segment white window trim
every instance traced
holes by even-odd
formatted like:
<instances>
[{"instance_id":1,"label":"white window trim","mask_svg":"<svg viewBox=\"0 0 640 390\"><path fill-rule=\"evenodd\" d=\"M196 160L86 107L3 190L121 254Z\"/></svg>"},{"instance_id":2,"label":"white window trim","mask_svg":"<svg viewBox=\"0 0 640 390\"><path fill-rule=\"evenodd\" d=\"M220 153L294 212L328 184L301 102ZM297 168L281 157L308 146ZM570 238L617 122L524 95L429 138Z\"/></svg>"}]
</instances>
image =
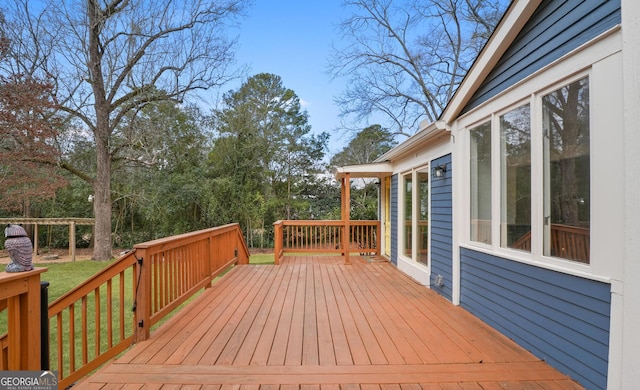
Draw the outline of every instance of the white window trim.
<instances>
[{"instance_id":1,"label":"white window trim","mask_svg":"<svg viewBox=\"0 0 640 390\"><path fill-rule=\"evenodd\" d=\"M583 78L589 77L590 94L594 93L591 88L593 74L591 66L545 86L516 100L509 100L509 104L500 107L496 104L491 104L495 108L490 114L479 117L472 122L460 127L466 141L462 143L465 164L462 179L465 183L463 222L461 246L511 260L558 270L605 281L610 279L594 277L592 270L592 260L587 264L561 258L543 255L543 224L544 196L537 196L532 189L531 200L531 224L532 234L531 253L501 246L501 221L502 205L500 185L502 179L501 174L500 132L499 121L500 116L525 104L529 104L531 111L531 172L532 188L542 188L544 180L543 176L542 107L542 97L547 94ZM488 244L472 241L470 237L470 205L471 197L469 185L471 173L469 163L470 144L469 130L487 122L491 123L492 150L491 171L492 191L491 196L492 218L492 243ZM594 144L590 141L590 154L593 155ZM590 123L593 123L593 110L590 110ZM591 182L593 190L593 173Z\"/></svg>"},{"instance_id":2,"label":"white window trim","mask_svg":"<svg viewBox=\"0 0 640 390\"><path fill-rule=\"evenodd\" d=\"M624 165L624 153L630 149L624 145L624 136L619 133L624 127L624 110L623 77L622 35L620 25L608 31L527 77L475 108L457 117L450 125L456 141L454 150L454 201L459 207L454 208L454 260L454 277L459 274L459 258L460 248L466 248L535 266L607 283L624 280L623 262L611 260L624 258L625 176L615 177L607 174L606 167ZM523 258L520 254L493 250L493 246L470 241L470 196L469 192L470 174L469 161L470 141L467 130L490 119L492 113L500 110L514 101L549 91L573 77L578 78L582 76L589 71L591 111L591 192L592 202L591 217L591 256L590 265L542 256L542 248L532 248L532 254ZM534 137L532 141L532 166L541 167L541 162L537 161L534 150L543 148ZM532 167L532 180L538 181L542 174L539 168ZM531 212L536 216L542 213L534 201ZM532 99L533 109L539 110L537 99ZM532 117L532 126L540 126L535 122L541 119ZM454 287L454 302L459 293ZM535 223L532 227L532 234L536 233Z\"/></svg>"},{"instance_id":3,"label":"white window trim","mask_svg":"<svg viewBox=\"0 0 640 390\"><path fill-rule=\"evenodd\" d=\"M431 258L431 224L432 202L429 201L428 210L428 238L427 259L428 265L418 262L418 250L419 228L418 224L413 222L419 220L419 192L417 188L418 179L417 175L419 171L426 171L429 175L428 193L431 195L431 187L432 183L431 176L431 165L428 163L403 172L399 173L399 201L400 209L398 214L399 222L398 220L400 244L398 246L398 258L422 269L430 273L432 261ZM405 176L411 174L412 186L412 209L411 238L412 242L411 255L410 258L404 254L405 250L404 244L405 234Z\"/></svg>"},{"instance_id":4,"label":"white window trim","mask_svg":"<svg viewBox=\"0 0 640 390\"><path fill-rule=\"evenodd\" d=\"M406 188L405 177L411 173L412 181L413 186L413 175L412 171L406 171L400 173L399 178L399 182L398 201L399 205L398 220L398 236L399 240L398 251L398 258L408 262L412 262L413 260L405 255L405 239L406 235L405 212L406 214L405 207L406 204L405 199L405 190ZM412 193L414 192L412 186Z\"/></svg>"},{"instance_id":5,"label":"white window trim","mask_svg":"<svg viewBox=\"0 0 640 390\"><path fill-rule=\"evenodd\" d=\"M491 119L492 154L492 247L497 247L511 251L516 250L510 248L502 247L505 232L502 228L504 211L502 195L501 191L504 186L504 182L506 178L502 176L502 166L504 162L502 158L502 138L500 132L500 117L505 114L524 105L529 104L530 110L530 119L534 116L533 106L531 103L531 98L522 99L492 114ZM530 134L532 141L534 137L534 131L533 124L530 122ZM533 198L532 200L532 236L533 234L533 219L535 216L533 213ZM530 152L533 156L533 147ZM493 193L497 191L497 196ZM493 223L494 220L499 222ZM534 198L532 193L530 196ZM534 182L532 177L532 184Z\"/></svg>"}]
</instances>

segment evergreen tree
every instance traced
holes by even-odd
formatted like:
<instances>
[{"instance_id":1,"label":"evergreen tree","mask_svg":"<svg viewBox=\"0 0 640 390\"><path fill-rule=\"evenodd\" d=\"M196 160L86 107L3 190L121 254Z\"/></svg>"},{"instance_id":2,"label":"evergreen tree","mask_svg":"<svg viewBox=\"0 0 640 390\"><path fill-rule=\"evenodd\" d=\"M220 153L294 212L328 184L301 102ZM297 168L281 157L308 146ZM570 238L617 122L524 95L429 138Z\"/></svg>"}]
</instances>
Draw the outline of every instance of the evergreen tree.
<instances>
[{"instance_id":1,"label":"evergreen tree","mask_svg":"<svg viewBox=\"0 0 640 390\"><path fill-rule=\"evenodd\" d=\"M293 90L285 88L280 77L272 74L262 73L251 77L236 91L231 91L224 95L223 108L214 113L214 122L217 135L210 158L211 168L210 173L221 186L213 190L220 193L212 204L212 212L228 215L229 220L239 221L248 232L250 240L253 231L262 232L270 229L274 220L299 218L309 203L301 194L305 180L320 171L319 163L323 158L328 138L328 134L312 135L307 113L301 109L300 100Z\"/></svg>"}]
</instances>

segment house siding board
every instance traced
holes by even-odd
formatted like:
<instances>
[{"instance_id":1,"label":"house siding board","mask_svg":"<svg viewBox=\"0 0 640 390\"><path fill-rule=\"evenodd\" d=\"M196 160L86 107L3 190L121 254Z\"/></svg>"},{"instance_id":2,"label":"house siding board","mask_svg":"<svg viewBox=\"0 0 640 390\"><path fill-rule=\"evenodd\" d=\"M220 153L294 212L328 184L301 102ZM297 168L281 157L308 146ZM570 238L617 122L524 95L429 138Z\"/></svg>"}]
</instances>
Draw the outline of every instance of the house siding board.
<instances>
[{"instance_id":1,"label":"house siding board","mask_svg":"<svg viewBox=\"0 0 640 390\"><path fill-rule=\"evenodd\" d=\"M476 92L462 112L467 112L518 82L616 25L621 22L620 0L611 0L605 1L591 0L578 2L574 1L555 1L549 0L541 4L514 41Z\"/></svg>"},{"instance_id":2,"label":"house siding board","mask_svg":"<svg viewBox=\"0 0 640 390\"><path fill-rule=\"evenodd\" d=\"M431 162L431 166L446 165L447 169L444 178L431 177L431 268L432 280L437 275L442 275L444 279L444 286L440 287L432 283L432 288L446 298L452 300L452 252L453 248L452 225L452 194L451 155L448 154Z\"/></svg>"},{"instance_id":3,"label":"house siding board","mask_svg":"<svg viewBox=\"0 0 640 390\"><path fill-rule=\"evenodd\" d=\"M449 245L440 242L435 245L432 245L431 249L432 251L432 256L434 255L444 257L450 256L450 252Z\"/></svg>"},{"instance_id":4,"label":"house siding board","mask_svg":"<svg viewBox=\"0 0 640 390\"><path fill-rule=\"evenodd\" d=\"M479 282L474 285L476 291L493 282L499 277L502 283L501 288L507 291L509 295L502 297L492 290L486 292L485 297L494 296L493 304L502 299L511 302L508 306L520 305L531 308L536 314L554 321L561 320L561 323L567 323L579 318L594 318L593 323L575 323L582 334L601 343L606 344L609 336L607 329L608 323L604 323L607 317L598 315L599 302L584 298L580 304L589 306L579 306L571 301L572 295L578 295L573 292L568 292L564 295L565 289L543 281L533 281L528 288L526 296L521 296L522 276L506 269L490 268L496 273L491 273L484 267L485 263L478 267L468 266L470 271ZM546 317L548 313L539 310L545 307L549 295L559 298L554 306L558 311L553 318ZM566 329L558 329L566 335ZM590 306L592 302L595 309ZM518 312L518 307L513 311Z\"/></svg>"},{"instance_id":5,"label":"house siding board","mask_svg":"<svg viewBox=\"0 0 640 390\"><path fill-rule=\"evenodd\" d=\"M450 213L451 207L446 208L446 207L432 207L432 224L436 224L437 222L441 223L450 224L452 223L452 217ZM452 203L448 200L449 205ZM448 209L448 213L446 212Z\"/></svg>"},{"instance_id":6,"label":"house siding board","mask_svg":"<svg viewBox=\"0 0 640 390\"><path fill-rule=\"evenodd\" d=\"M432 234L432 247L436 248L440 248L447 249L453 244L452 236L452 232L450 228L448 229L441 229L434 225L432 228L437 232Z\"/></svg>"},{"instance_id":7,"label":"house siding board","mask_svg":"<svg viewBox=\"0 0 640 390\"><path fill-rule=\"evenodd\" d=\"M433 221L431 225L432 231L432 236L441 237L440 241L444 240L448 244L452 243L452 239L451 235L452 229L452 223L446 219L445 220L434 222Z\"/></svg>"},{"instance_id":8,"label":"house siding board","mask_svg":"<svg viewBox=\"0 0 640 390\"><path fill-rule=\"evenodd\" d=\"M611 294L609 284L603 283L504 259L461 247L461 291L460 302L463 307L538 356L572 377L588 388L606 388L607 380L610 322Z\"/></svg>"},{"instance_id":9,"label":"house siding board","mask_svg":"<svg viewBox=\"0 0 640 390\"><path fill-rule=\"evenodd\" d=\"M398 175L396 174L392 176L391 181L390 195L391 195L390 203L391 233L390 251L391 257L390 259L393 264L397 265L398 261L398 223L397 225L398 217Z\"/></svg>"},{"instance_id":10,"label":"house siding board","mask_svg":"<svg viewBox=\"0 0 640 390\"><path fill-rule=\"evenodd\" d=\"M452 198L451 193L439 193L437 194L432 194L431 200L434 201L451 201Z\"/></svg>"}]
</instances>

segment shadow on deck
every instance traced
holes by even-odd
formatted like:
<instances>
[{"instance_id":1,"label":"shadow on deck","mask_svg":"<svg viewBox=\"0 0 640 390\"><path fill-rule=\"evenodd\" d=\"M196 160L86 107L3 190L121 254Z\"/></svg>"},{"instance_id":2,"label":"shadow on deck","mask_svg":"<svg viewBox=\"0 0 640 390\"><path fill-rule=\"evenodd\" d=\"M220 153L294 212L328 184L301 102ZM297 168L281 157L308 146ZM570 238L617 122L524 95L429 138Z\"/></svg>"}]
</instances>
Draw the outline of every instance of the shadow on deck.
<instances>
[{"instance_id":1,"label":"shadow on deck","mask_svg":"<svg viewBox=\"0 0 640 390\"><path fill-rule=\"evenodd\" d=\"M344 266L342 257L316 256L286 256L281 265L238 265L174 317L154 332L149 340L137 344L119 358L77 384L74 389L95 388L170 388L209 389L232 388L263 389L379 389L383 388L408 389L580 389L580 386L461 308L453 305L435 293L406 276L389 263L375 258L352 257L353 264Z\"/></svg>"}]
</instances>

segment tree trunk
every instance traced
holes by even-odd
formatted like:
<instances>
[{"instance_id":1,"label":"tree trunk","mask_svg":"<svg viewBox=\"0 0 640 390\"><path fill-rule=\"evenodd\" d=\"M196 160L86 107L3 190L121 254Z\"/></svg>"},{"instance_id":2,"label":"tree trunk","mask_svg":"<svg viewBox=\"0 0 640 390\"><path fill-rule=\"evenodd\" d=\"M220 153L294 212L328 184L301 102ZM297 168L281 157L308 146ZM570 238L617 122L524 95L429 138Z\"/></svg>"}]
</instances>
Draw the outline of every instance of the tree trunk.
<instances>
[{"instance_id":1,"label":"tree trunk","mask_svg":"<svg viewBox=\"0 0 640 390\"><path fill-rule=\"evenodd\" d=\"M95 225L95 243L93 259L99 261L110 260L112 256L111 249L111 238L112 206L110 194L111 160L109 141L111 134L109 117L110 113L110 103L107 101L101 65L102 61L102 53L99 39L100 31L103 21L98 16L103 14L98 11L95 0L88 0L88 15L90 24L89 37L89 49L91 84L95 100L94 105L96 116L96 122L94 130L94 136L96 144L96 177L93 184L95 196L94 201Z\"/></svg>"},{"instance_id":2,"label":"tree trunk","mask_svg":"<svg viewBox=\"0 0 640 390\"><path fill-rule=\"evenodd\" d=\"M110 260L112 256L111 247L111 238L112 208L110 193L110 183L111 161L108 145L100 137L96 137L97 170L94 185L94 191L95 195L94 202L95 224L95 242L93 260L103 261Z\"/></svg>"}]
</instances>

